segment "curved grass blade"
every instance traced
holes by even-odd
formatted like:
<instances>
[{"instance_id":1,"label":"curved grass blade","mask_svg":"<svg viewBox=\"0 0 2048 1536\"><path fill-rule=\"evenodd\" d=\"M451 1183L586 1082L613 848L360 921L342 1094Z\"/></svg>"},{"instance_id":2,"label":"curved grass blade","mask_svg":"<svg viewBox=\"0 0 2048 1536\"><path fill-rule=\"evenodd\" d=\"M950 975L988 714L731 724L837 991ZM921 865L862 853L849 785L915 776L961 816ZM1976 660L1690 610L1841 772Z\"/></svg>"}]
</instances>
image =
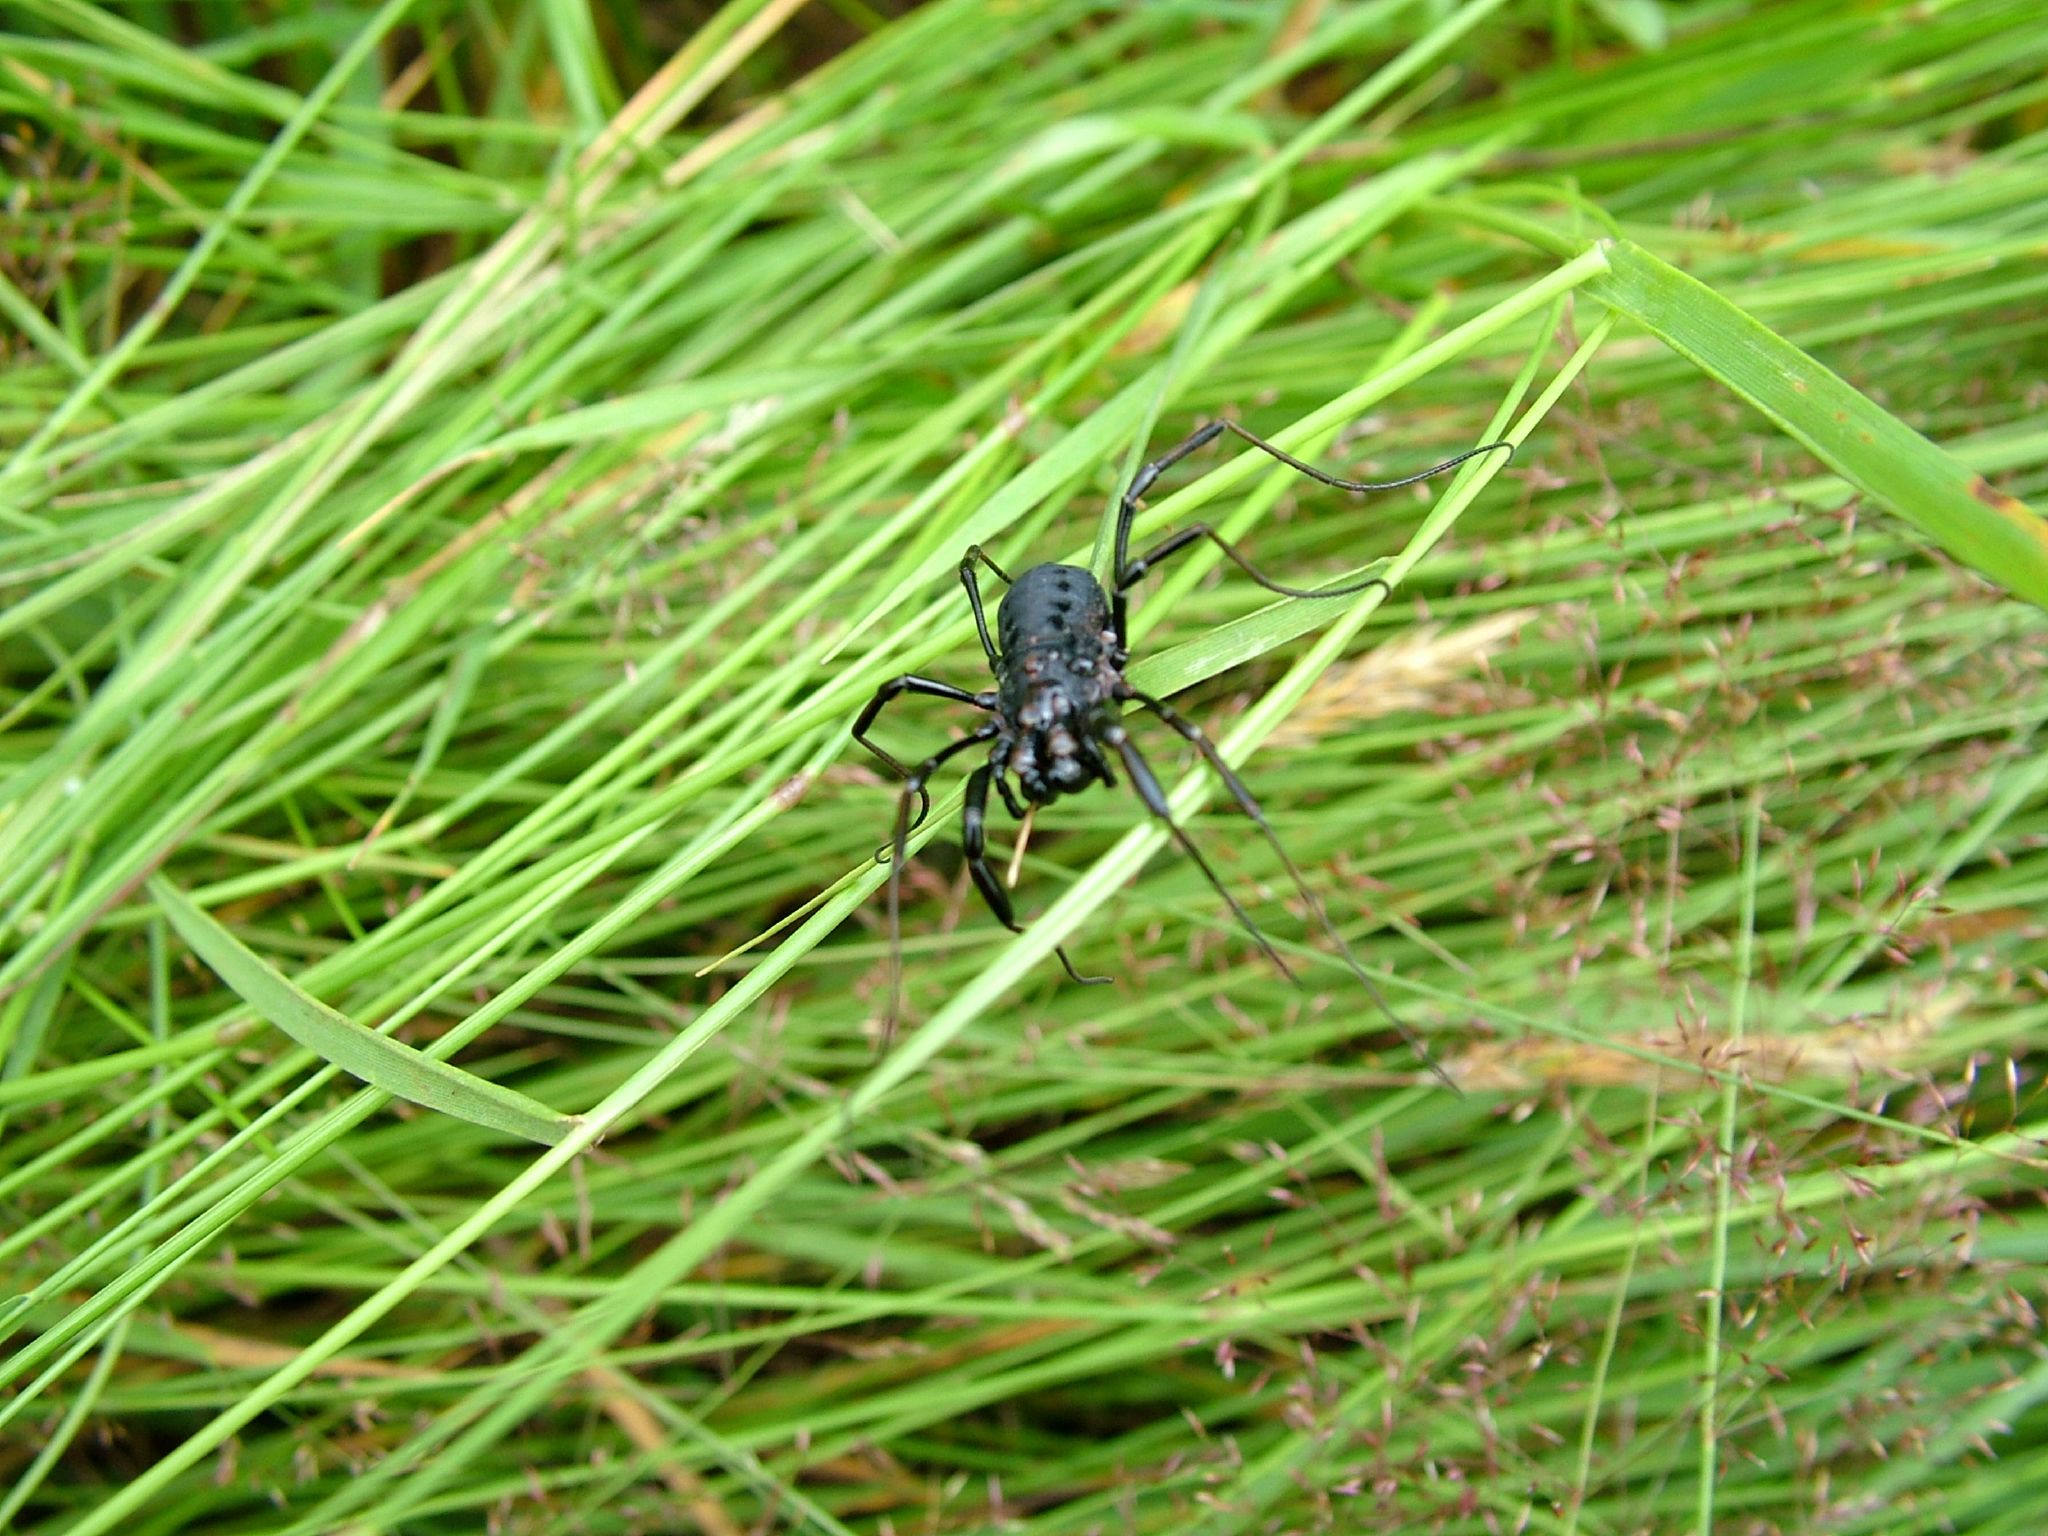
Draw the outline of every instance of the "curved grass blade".
<instances>
[{"instance_id":1,"label":"curved grass blade","mask_svg":"<svg viewBox=\"0 0 2048 1536\"><path fill-rule=\"evenodd\" d=\"M579 1117L558 1113L530 1097L450 1065L357 1023L304 992L160 876L148 887L174 927L196 953L252 1009L304 1047L357 1078L400 1099L496 1131L546 1145L559 1143Z\"/></svg>"}]
</instances>

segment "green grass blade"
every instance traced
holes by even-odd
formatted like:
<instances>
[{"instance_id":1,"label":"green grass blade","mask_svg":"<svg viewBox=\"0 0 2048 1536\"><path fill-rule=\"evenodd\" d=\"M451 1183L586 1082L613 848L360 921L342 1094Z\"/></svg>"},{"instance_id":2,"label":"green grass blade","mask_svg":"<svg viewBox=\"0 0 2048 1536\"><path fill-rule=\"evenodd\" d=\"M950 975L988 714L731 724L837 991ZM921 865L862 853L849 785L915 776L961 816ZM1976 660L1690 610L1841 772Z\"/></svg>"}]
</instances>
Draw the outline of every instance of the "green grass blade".
<instances>
[{"instance_id":1,"label":"green grass blade","mask_svg":"<svg viewBox=\"0 0 2048 1536\"><path fill-rule=\"evenodd\" d=\"M576 1117L555 1112L527 1096L433 1058L350 1019L304 992L159 876L148 887L181 937L251 1008L305 1048L366 1083L404 1100L486 1128L546 1145L558 1143L576 1123Z\"/></svg>"},{"instance_id":2,"label":"green grass blade","mask_svg":"<svg viewBox=\"0 0 2048 1536\"><path fill-rule=\"evenodd\" d=\"M2021 500L1998 490L1814 359L1699 281L1630 242L1608 244L1609 270L1587 291L1632 318L1764 413L1872 499L1897 513L1954 557L2040 607L2048 608L2048 525Z\"/></svg>"}]
</instances>

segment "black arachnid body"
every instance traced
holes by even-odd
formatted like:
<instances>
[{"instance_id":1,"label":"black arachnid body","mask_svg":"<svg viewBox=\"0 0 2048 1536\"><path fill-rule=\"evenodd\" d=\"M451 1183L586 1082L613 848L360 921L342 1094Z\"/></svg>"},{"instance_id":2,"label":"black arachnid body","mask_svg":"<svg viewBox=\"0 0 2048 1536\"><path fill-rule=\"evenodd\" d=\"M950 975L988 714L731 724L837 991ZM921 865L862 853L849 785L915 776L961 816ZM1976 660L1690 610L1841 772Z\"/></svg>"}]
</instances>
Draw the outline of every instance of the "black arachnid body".
<instances>
[{"instance_id":1,"label":"black arachnid body","mask_svg":"<svg viewBox=\"0 0 2048 1536\"><path fill-rule=\"evenodd\" d=\"M1275 583L1205 523L1190 524L1133 559L1128 548L1139 500L1164 471L1227 431L1324 485L1358 493L1404 487L1510 443L1487 443L1412 475L1385 482L1346 481L1301 461L1232 422L1205 424L1162 457L1142 467L1120 501L1114 539L1113 585L1108 592L1086 568L1051 563L1032 566L1013 578L977 547L970 548L958 569L997 688L975 694L935 679L908 674L882 684L854 724L853 737L905 780L889 852L888 902L892 987L887 1023L894 1026L900 944L900 878L910 833L930 812L926 785L942 763L977 744L990 743L989 758L967 778L961 837L969 874L995 916L1010 930L1020 931L1008 894L986 861L984 820L991 786L1014 818L1099 782L1113 786L1120 765L1143 804L1201 870L1266 957L1292 980L1291 971L1170 812L1167 797L1122 721L1127 701L1151 712L1197 750L1276 853L1311 912L1362 983L1379 995L1273 832L1250 792L1195 724L1158 699L1134 689L1126 680L1128 593L1155 565L1199 540L1208 540L1258 585L1284 596L1323 598L1387 587L1379 577L1312 590ZM866 735L885 705L905 692L936 697L986 710L991 718L914 767L904 765ZM1008 585L990 637L976 568L982 566ZM1063 948L1057 957L1075 981L1101 981L1079 975ZM1393 1020L1421 1055L1420 1044Z\"/></svg>"},{"instance_id":2,"label":"black arachnid body","mask_svg":"<svg viewBox=\"0 0 2048 1536\"><path fill-rule=\"evenodd\" d=\"M997 613L999 717L1009 723L1013 735L990 759L998 777L1007 766L1028 805L1047 805L1096 781L1113 785L1113 776L1097 745L1094 724L1120 697L1122 653L1105 593L1089 570L1060 564L1043 564L1023 571L1004 596Z\"/></svg>"}]
</instances>

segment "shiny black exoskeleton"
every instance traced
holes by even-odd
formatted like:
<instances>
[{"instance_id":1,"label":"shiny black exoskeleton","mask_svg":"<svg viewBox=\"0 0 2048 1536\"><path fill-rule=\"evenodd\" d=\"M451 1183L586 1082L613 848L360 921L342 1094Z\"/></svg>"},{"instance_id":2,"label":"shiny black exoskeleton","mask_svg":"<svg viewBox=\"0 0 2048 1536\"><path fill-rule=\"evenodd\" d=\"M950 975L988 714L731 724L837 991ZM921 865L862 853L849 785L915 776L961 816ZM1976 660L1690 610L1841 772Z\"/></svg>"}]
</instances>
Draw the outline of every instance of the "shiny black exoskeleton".
<instances>
[{"instance_id":1,"label":"shiny black exoskeleton","mask_svg":"<svg viewBox=\"0 0 2048 1536\"><path fill-rule=\"evenodd\" d=\"M1289 978L1293 974L1172 816L1165 794L1123 723L1123 705L1135 701L1196 748L1278 855L1301 895L1361 981L1373 987L1274 834L1249 791L1196 726L1162 701L1133 689L1125 678L1128 593L1153 566L1199 540L1208 540L1258 585L1287 597L1328 597L1387 587L1379 577L1307 591L1271 581L1205 523L1190 524L1133 559L1128 545L1140 499L1164 471L1227 431L1322 484L1359 493L1412 484L1509 443L1486 444L1413 475L1386 482L1348 482L1305 463L1231 422L1207 423L1159 459L1142 467L1120 501L1114 541L1114 581L1108 593L1088 569L1061 564L1037 564L1013 579L978 547L970 548L958 569L997 688L975 694L935 679L908 674L883 683L856 720L853 737L905 780L890 850L888 908L893 980L888 1022L895 1020L901 872L910 832L929 814L928 780L945 761L977 744L990 743L989 758L967 778L961 836L969 874L999 922L1020 932L1009 896L988 865L985 847L986 806L992 785L1014 817L1097 783L1115 784L1113 759L1128 774L1141 801L1201 869L1264 954ZM887 703L906 692L942 698L986 710L992 718L911 769L873 742L866 734ZM995 639L986 621L977 568L984 567L1009 586L998 609ZM1073 979L1081 978L1062 948L1055 952Z\"/></svg>"},{"instance_id":2,"label":"shiny black exoskeleton","mask_svg":"<svg viewBox=\"0 0 2048 1536\"><path fill-rule=\"evenodd\" d=\"M1131 694L1120 672L1126 657L1113 626L1109 600L1092 574L1081 567L1045 563L1022 572L999 605L997 631L1000 648L991 661L998 683L998 716L1008 729L999 735L990 762L1000 786L1005 770L1014 775L1024 802L1045 806L1096 781L1113 786L1115 779L1101 748L1104 731L1120 716L1120 702Z\"/></svg>"}]
</instances>

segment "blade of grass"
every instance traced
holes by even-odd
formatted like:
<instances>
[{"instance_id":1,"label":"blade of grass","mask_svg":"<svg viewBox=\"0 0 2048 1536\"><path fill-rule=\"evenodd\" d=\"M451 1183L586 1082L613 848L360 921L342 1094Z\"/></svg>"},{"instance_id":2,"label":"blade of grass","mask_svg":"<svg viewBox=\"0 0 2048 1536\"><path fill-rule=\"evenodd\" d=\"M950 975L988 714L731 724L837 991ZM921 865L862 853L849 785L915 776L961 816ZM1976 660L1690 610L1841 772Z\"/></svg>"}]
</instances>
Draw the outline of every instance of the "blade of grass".
<instances>
[{"instance_id":1,"label":"blade of grass","mask_svg":"<svg viewBox=\"0 0 2048 1536\"><path fill-rule=\"evenodd\" d=\"M1627 241L1609 242L1609 268L1587 292L1631 317L1779 424L1853 485L1903 518L1957 559L2037 605L2048 609L2048 525L2019 499L1998 491L1828 369L1692 277Z\"/></svg>"},{"instance_id":2,"label":"blade of grass","mask_svg":"<svg viewBox=\"0 0 2048 1536\"><path fill-rule=\"evenodd\" d=\"M149 890L181 937L261 1016L322 1059L392 1096L484 1127L548 1146L560 1141L576 1118L554 1111L523 1094L450 1065L355 1022L311 997L243 944L160 876L150 881Z\"/></svg>"}]
</instances>

